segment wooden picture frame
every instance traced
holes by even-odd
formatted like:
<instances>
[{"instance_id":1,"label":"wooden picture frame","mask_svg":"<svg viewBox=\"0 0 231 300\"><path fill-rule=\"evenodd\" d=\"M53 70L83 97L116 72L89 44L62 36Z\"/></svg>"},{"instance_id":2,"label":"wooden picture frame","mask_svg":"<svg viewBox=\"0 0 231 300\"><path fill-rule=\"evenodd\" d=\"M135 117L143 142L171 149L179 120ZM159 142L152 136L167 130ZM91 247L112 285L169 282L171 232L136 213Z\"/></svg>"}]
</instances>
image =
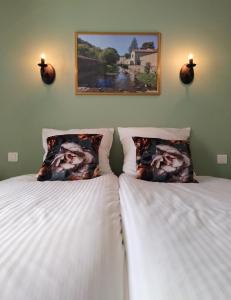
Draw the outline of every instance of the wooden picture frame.
<instances>
[{"instance_id":1,"label":"wooden picture frame","mask_svg":"<svg viewBox=\"0 0 231 300\"><path fill-rule=\"evenodd\" d=\"M143 95L147 96L160 95L160 68L161 34L158 32L124 32L120 33L114 32L75 32L75 95Z\"/></svg>"}]
</instances>

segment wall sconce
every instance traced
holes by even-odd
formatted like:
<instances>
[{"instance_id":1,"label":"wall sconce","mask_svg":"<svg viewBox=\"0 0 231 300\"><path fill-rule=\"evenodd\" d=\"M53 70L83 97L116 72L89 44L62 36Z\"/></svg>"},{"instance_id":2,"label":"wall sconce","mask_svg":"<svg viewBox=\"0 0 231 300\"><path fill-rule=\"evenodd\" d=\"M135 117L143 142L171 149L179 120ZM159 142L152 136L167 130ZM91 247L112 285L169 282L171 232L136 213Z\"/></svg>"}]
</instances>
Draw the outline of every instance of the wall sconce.
<instances>
[{"instance_id":1,"label":"wall sconce","mask_svg":"<svg viewBox=\"0 0 231 300\"><path fill-rule=\"evenodd\" d=\"M193 56L191 53L188 57L189 61L189 63L183 65L180 71L180 77L181 81L185 84L189 84L193 81L194 77L194 68L196 65L193 61Z\"/></svg>"},{"instance_id":2,"label":"wall sconce","mask_svg":"<svg viewBox=\"0 0 231 300\"><path fill-rule=\"evenodd\" d=\"M37 65L41 68L40 71L41 77L43 81L45 84L49 84L53 83L54 80L56 75L54 67L50 64L46 64L45 61L45 55L43 52L41 55L41 62Z\"/></svg>"}]
</instances>

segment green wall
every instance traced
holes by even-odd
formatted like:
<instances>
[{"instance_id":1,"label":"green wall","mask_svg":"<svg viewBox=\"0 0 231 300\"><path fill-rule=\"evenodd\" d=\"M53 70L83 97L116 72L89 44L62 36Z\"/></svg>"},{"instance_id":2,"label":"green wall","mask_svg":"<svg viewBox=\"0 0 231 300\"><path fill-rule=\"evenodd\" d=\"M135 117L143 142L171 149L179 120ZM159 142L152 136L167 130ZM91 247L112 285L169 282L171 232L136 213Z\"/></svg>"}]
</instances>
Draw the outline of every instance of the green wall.
<instances>
[{"instance_id":1,"label":"green wall","mask_svg":"<svg viewBox=\"0 0 231 300\"><path fill-rule=\"evenodd\" d=\"M0 141L0 178L26 173L37 172L42 160L41 131L43 127L63 128L135 126L192 127L192 149L196 173L203 175L213 175L231 178L231 164L219 167L216 163L216 153L231 153L231 78L230 74L231 58L231 28L230 24L231 6L228 0L215 1L211 0L142 0L37 0L0 0ZM74 31L160 31L162 35L161 80L161 96L149 97L135 96L74 96ZM56 82L51 86L46 86L41 82L37 65L41 51L46 53L48 61L55 66L57 73ZM184 87L179 80L179 69L187 60L188 52L193 52L197 66L195 70L195 80L192 86ZM121 171L122 152L117 135L111 153L113 170ZM19 163L7 163L7 155L8 151L19 151Z\"/></svg>"}]
</instances>

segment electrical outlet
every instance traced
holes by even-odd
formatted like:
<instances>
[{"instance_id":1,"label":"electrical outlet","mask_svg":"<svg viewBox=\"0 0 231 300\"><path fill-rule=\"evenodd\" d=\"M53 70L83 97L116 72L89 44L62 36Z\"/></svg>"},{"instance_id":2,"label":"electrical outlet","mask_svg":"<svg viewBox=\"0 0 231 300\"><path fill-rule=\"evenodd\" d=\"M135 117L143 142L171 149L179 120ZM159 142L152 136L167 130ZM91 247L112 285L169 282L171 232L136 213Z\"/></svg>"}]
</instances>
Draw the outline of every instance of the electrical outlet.
<instances>
[{"instance_id":1,"label":"electrical outlet","mask_svg":"<svg viewBox=\"0 0 231 300\"><path fill-rule=\"evenodd\" d=\"M217 164L227 164L228 163L228 159L227 154L218 154L217 157Z\"/></svg>"},{"instance_id":2,"label":"electrical outlet","mask_svg":"<svg viewBox=\"0 0 231 300\"><path fill-rule=\"evenodd\" d=\"M8 155L8 162L18 162L18 152L9 152Z\"/></svg>"}]
</instances>

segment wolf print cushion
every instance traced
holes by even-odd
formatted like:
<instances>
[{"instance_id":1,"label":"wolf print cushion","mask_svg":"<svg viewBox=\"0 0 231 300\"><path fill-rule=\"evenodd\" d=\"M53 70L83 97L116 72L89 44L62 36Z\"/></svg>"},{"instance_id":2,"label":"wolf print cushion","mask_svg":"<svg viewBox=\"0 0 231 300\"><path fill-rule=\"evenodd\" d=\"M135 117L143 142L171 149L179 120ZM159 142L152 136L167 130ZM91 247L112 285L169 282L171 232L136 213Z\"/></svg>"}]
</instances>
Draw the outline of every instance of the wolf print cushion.
<instances>
[{"instance_id":1,"label":"wolf print cushion","mask_svg":"<svg viewBox=\"0 0 231 300\"><path fill-rule=\"evenodd\" d=\"M66 135L60 135L49 137L47 139L48 151L46 157L40 170L39 171L37 179L39 181L44 181L48 180L52 181L59 180L63 181L70 180L90 179L99 176L99 171L98 152L101 141L103 136L98 134L68 134Z\"/></svg>"},{"instance_id":2,"label":"wolf print cushion","mask_svg":"<svg viewBox=\"0 0 231 300\"><path fill-rule=\"evenodd\" d=\"M197 182L192 175L194 174L190 148L189 141L182 141L177 140L173 141L155 138L133 137L134 142L136 147L136 161L137 165L136 178L145 180L149 181L162 182L178 182L182 183Z\"/></svg>"}]
</instances>

